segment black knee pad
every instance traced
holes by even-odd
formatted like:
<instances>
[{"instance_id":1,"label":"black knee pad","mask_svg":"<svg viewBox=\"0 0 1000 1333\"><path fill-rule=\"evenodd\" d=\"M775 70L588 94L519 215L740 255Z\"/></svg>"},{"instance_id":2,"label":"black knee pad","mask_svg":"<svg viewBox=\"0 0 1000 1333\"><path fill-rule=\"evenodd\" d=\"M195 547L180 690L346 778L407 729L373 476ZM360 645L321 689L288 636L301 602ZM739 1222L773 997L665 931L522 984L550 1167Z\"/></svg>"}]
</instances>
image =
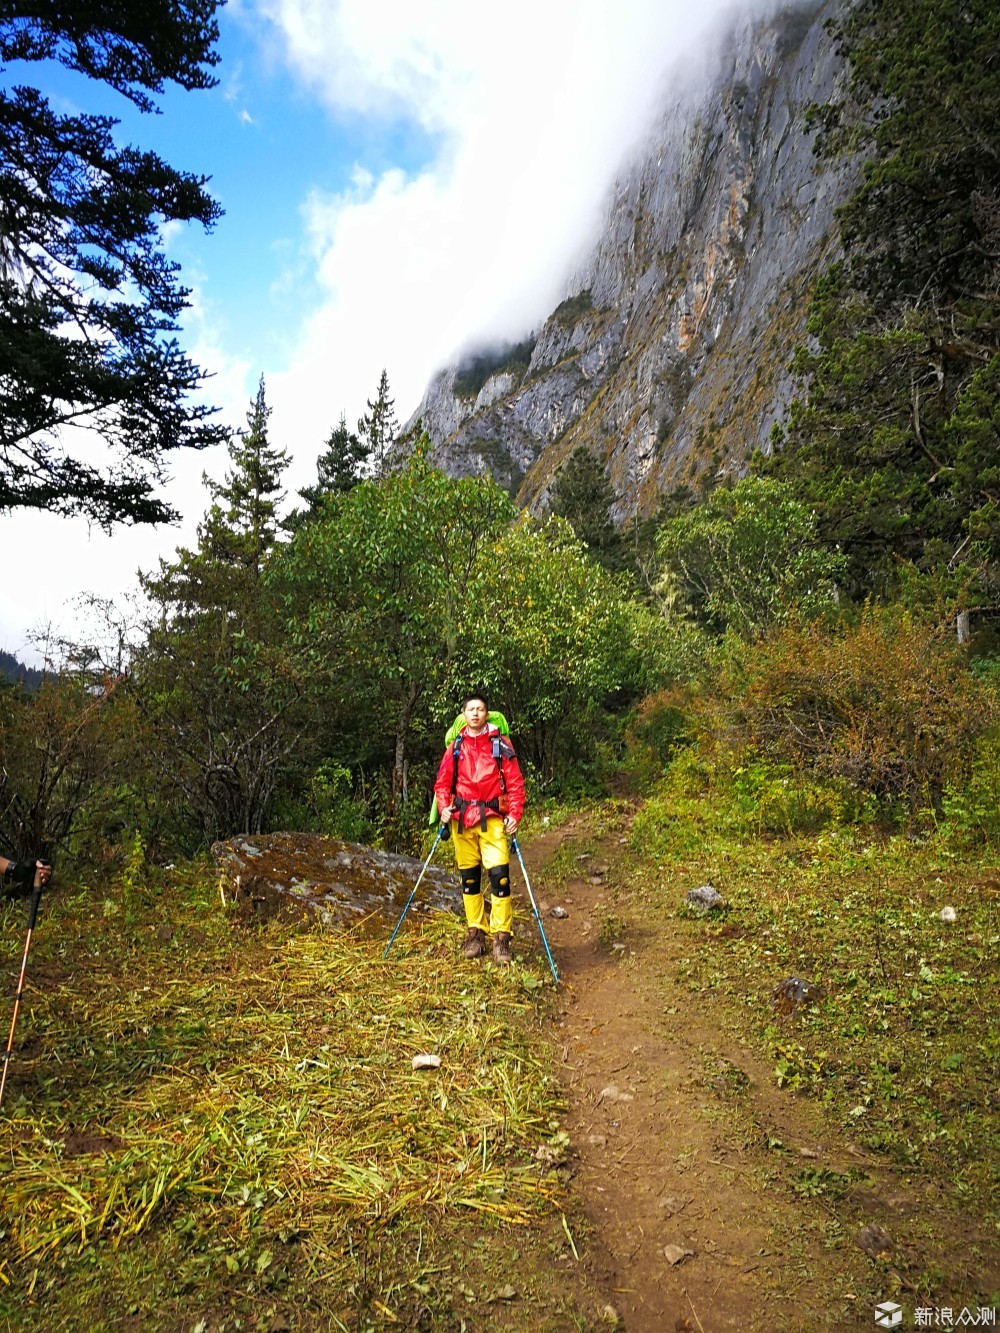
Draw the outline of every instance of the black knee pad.
<instances>
[{"instance_id":1,"label":"black knee pad","mask_svg":"<svg viewBox=\"0 0 1000 1333\"><path fill-rule=\"evenodd\" d=\"M482 865L477 865L467 869L460 870L462 889L464 894L476 894L481 892L481 887Z\"/></svg>"},{"instance_id":2,"label":"black knee pad","mask_svg":"<svg viewBox=\"0 0 1000 1333\"><path fill-rule=\"evenodd\" d=\"M489 876L492 897L504 898L510 896L510 870L509 863L489 869Z\"/></svg>"}]
</instances>

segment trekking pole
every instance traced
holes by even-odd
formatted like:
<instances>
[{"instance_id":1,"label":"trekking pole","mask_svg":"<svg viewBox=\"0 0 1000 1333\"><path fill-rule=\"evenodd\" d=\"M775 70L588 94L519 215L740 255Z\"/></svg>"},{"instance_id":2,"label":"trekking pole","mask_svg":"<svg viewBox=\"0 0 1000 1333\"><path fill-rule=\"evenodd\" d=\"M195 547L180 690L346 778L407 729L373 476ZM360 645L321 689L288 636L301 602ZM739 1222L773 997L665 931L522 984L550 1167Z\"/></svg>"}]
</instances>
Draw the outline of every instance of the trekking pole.
<instances>
[{"instance_id":1,"label":"trekking pole","mask_svg":"<svg viewBox=\"0 0 1000 1333\"><path fill-rule=\"evenodd\" d=\"M519 861L531 904L549 964L556 984L559 980L556 968L542 923L538 909L516 835L511 835L511 844Z\"/></svg>"},{"instance_id":2,"label":"trekking pole","mask_svg":"<svg viewBox=\"0 0 1000 1333\"><path fill-rule=\"evenodd\" d=\"M442 822L439 826L438 832L436 837L418 878L412 890L397 924L387 944L383 954L383 960L387 957L392 944L400 928L437 847L444 836L447 825Z\"/></svg>"},{"instance_id":3,"label":"trekking pole","mask_svg":"<svg viewBox=\"0 0 1000 1333\"><path fill-rule=\"evenodd\" d=\"M3 1095L7 1079L10 1059L13 1047L19 1011L24 990L26 971L32 936L42 893L41 874L40 869L36 869L32 896L30 902L27 933L7 1046L2 1058L2 1074L0 1074L0 1105L2 1105Z\"/></svg>"}]
</instances>

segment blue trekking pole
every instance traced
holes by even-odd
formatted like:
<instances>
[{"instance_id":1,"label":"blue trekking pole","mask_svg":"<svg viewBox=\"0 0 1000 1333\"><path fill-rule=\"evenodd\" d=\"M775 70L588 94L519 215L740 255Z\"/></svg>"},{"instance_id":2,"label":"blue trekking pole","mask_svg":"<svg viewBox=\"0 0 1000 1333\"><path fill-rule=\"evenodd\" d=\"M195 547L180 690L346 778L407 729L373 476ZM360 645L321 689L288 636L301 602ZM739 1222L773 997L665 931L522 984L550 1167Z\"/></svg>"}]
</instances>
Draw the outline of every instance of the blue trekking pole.
<instances>
[{"instance_id":1,"label":"blue trekking pole","mask_svg":"<svg viewBox=\"0 0 1000 1333\"><path fill-rule=\"evenodd\" d=\"M517 856L528 892L529 897L546 955L556 984L559 980L556 968L542 923L518 842L515 835L511 835L511 844Z\"/></svg>"},{"instance_id":2,"label":"blue trekking pole","mask_svg":"<svg viewBox=\"0 0 1000 1333\"><path fill-rule=\"evenodd\" d=\"M436 837L418 878L412 890L397 924L387 944L383 955L383 959L387 957L392 944L401 926L410 906L438 845L442 839L448 826L444 823L440 823Z\"/></svg>"}]
</instances>

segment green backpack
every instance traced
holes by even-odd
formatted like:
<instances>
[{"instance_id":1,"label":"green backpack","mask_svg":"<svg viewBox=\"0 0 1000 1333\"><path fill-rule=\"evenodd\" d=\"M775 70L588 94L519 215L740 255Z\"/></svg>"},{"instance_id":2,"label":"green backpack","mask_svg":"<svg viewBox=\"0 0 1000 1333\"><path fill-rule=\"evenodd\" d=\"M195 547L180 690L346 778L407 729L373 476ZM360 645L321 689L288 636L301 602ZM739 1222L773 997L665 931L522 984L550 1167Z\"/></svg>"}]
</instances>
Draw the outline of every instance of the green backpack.
<instances>
[{"instance_id":1,"label":"green backpack","mask_svg":"<svg viewBox=\"0 0 1000 1333\"><path fill-rule=\"evenodd\" d=\"M510 736L510 729L506 718L502 713L490 711L488 715L487 723L496 726L501 735ZM445 738L445 746L452 746L465 724L464 714L459 714L446 733ZM435 826L438 822L438 808L436 794L433 799L428 822L431 827Z\"/></svg>"}]
</instances>

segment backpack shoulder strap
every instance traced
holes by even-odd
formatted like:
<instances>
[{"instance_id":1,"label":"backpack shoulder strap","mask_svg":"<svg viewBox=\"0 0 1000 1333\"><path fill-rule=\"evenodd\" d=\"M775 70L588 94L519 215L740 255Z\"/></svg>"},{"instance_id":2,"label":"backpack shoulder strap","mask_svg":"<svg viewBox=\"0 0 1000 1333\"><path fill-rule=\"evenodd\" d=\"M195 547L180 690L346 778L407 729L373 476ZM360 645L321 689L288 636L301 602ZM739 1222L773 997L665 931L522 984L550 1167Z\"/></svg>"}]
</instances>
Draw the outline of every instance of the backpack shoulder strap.
<instances>
[{"instance_id":1,"label":"backpack shoulder strap","mask_svg":"<svg viewBox=\"0 0 1000 1333\"><path fill-rule=\"evenodd\" d=\"M452 747L452 757L453 761L452 776L451 794L453 802L457 794L458 772L462 741L464 733L460 731L454 740Z\"/></svg>"},{"instance_id":2,"label":"backpack shoulder strap","mask_svg":"<svg viewBox=\"0 0 1000 1333\"><path fill-rule=\"evenodd\" d=\"M507 737L498 731L492 738L492 754L497 765L502 789L505 795L507 791L507 784L504 770L503 761L515 758L515 752Z\"/></svg>"}]
</instances>

